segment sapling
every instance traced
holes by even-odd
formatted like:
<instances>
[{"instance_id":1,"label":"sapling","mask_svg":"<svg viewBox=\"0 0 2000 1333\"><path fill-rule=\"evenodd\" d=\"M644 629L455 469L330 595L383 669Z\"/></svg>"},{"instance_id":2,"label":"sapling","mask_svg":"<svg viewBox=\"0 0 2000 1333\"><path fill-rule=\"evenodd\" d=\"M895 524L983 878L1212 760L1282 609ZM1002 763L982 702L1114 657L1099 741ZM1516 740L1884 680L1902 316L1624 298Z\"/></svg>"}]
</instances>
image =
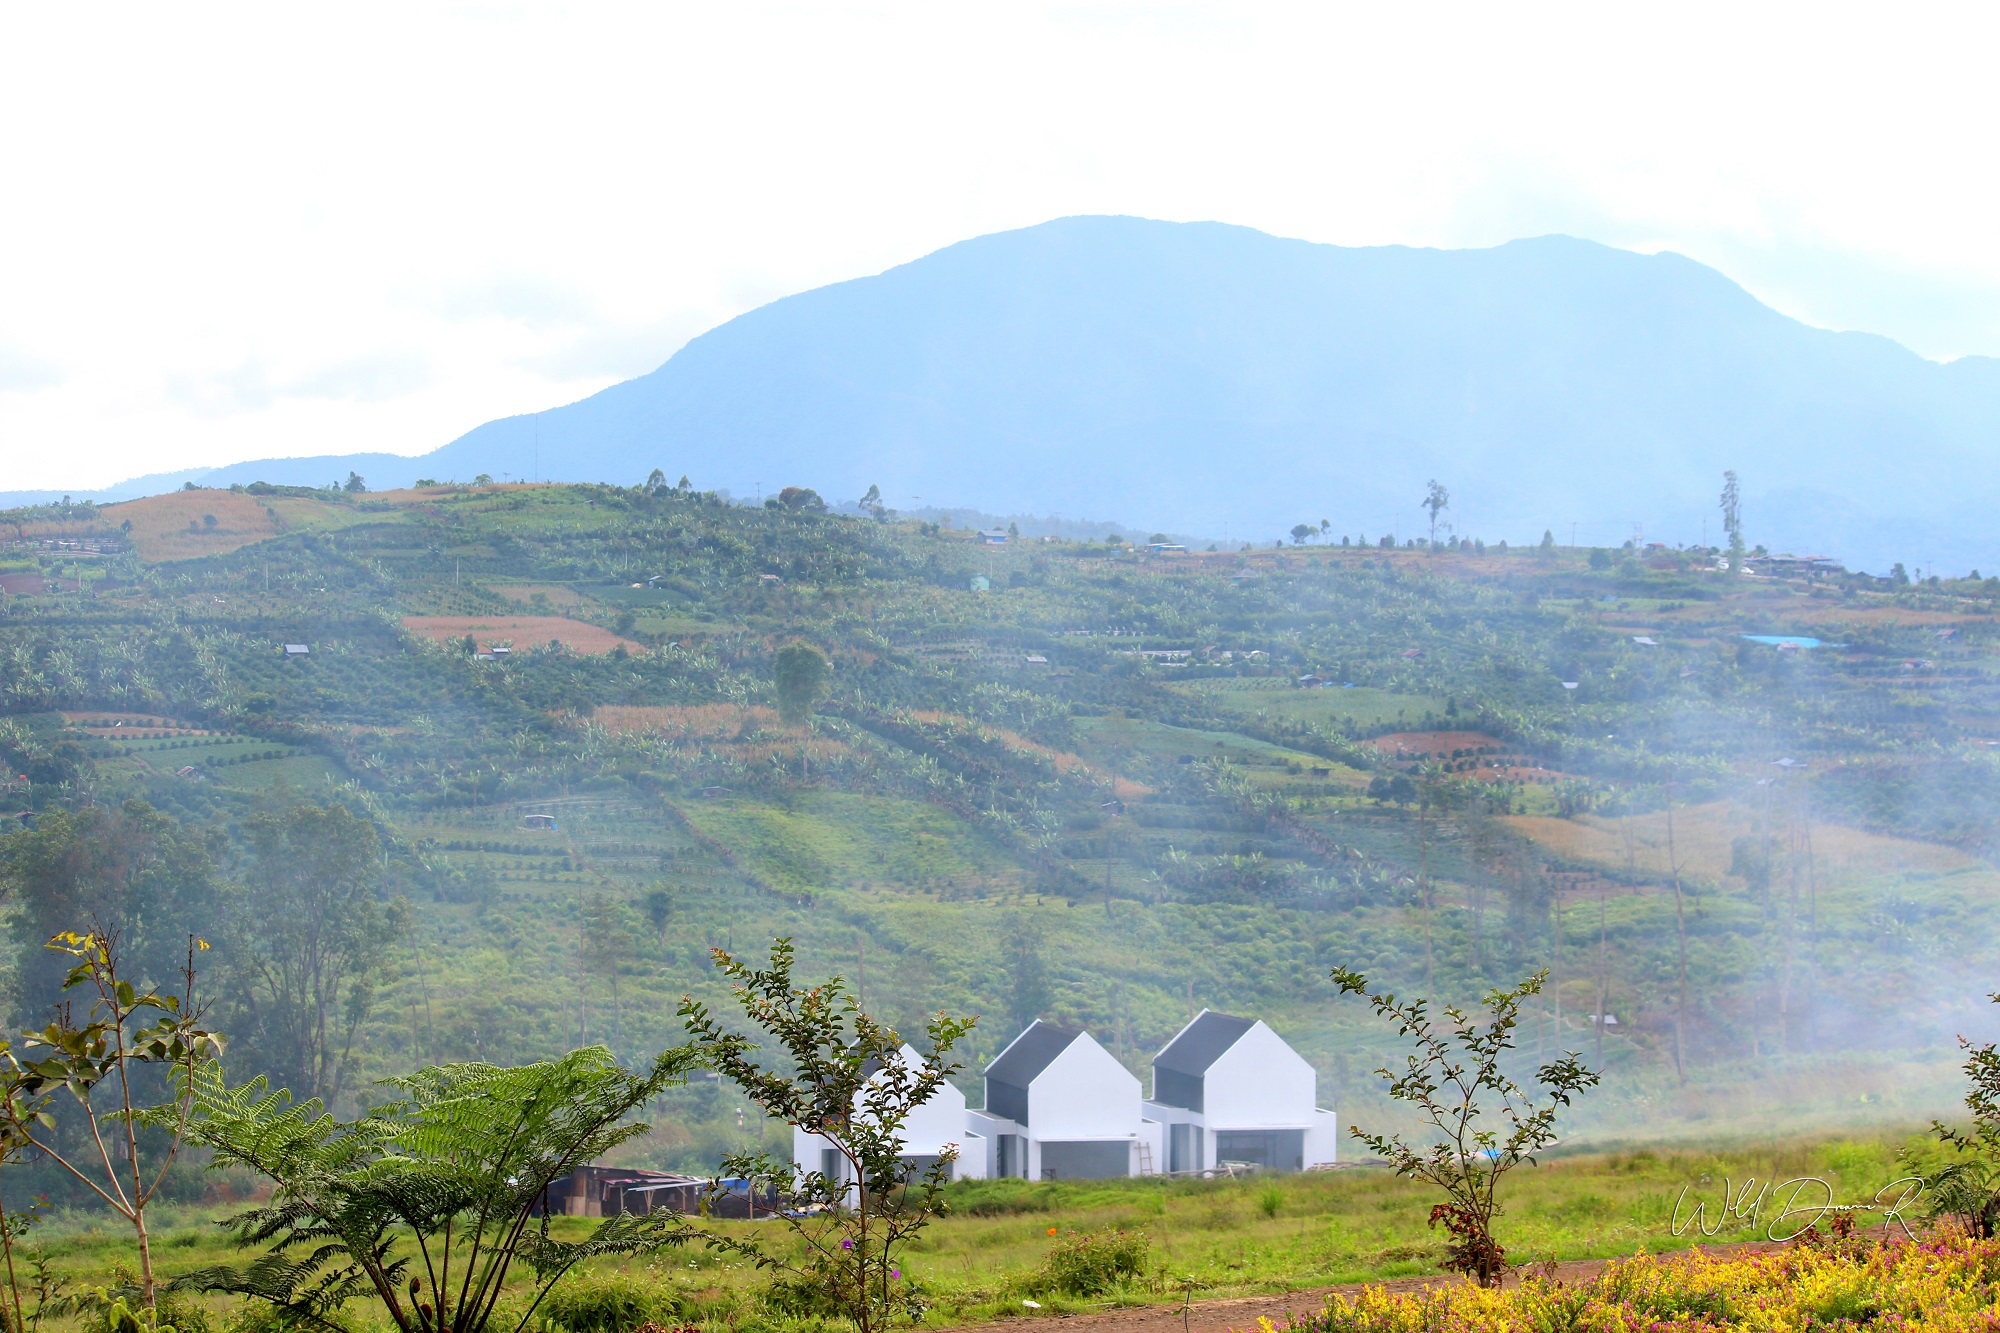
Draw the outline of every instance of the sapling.
<instances>
[{"instance_id":1,"label":"sapling","mask_svg":"<svg viewBox=\"0 0 2000 1333\"><path fill-rule=\"evenodd\" d=\"M1445 1004L1442 1025L1432 1017L1428 1000L1407 1001L1369 990L1366 978L1356 971L1337 967L1330 975L1343 994L1359 994L1416 1044L1402 1071L1379 1069L1391 1097L1414 1106L1437 1140L1425 1149L1411 1146L1399 1135L1369 1134L1356 1125L1349 1131L1401 1175L1425 1181L1446 1194L1430 1213L1430 1225L1444 1227L1448 1235L1447 1268L1473 1276L1482 1287L1496 1285L1506 1269L1505 1250L1493 1236L1492 1223L1501 1211L1498 1189L1504 1175L1556 1141L1556 1114L1600 1079L1571 1051L1536 1070L1540 1098L1503 1072L1503 1059L1512 1048L1523 999L1540 993L1547 971L1537 972L1510 989L1490 991L1479 1014Z\"/></svg>"},{"instance_id":2,"label":"sapling","mask_svg":"<svg viewBox=\"0 0 2000 1333\"><path fill-rule=\"evenodd\" d=\"M769 1181L780 1196L778 1212L797 1246L769 1246L757 1235L710 1234L706 1243L783 1274L815 1302L851 1319L861 1333L878 1333L899 1306L909 1312L913 1301L892 1285L900 1278L897 1253L935 1218L958 1151L950 1144L918 1175L904 1158L903 1128L910 1114L933 1097L959 1067L947 1055L974 1023L939 1013L926 1024L930 1052L910 1061L899 1033L868 1015L838 977L811 987L793 982L794 949L788 938L773 941L768 968L754 969L720 948L712 952L746 1018L777 1043L786 1073L758 1062L751 1039L724 1025L706 1006L684 996L680 1010L705 1064L733 1083L770 1118L819 1136L837 1164L834 1170L799 1170L762 1152L725 1158L723 1173L750 1182Z\"/></svg>"},{"instance_id":3,"label":"sapling","mask_svg":"<svg viewBox=\"0 0 2000 1333\"><path fill-rule=\"evenodd\" d=\"M25 1034L18 1045L0 1041L7 1072L0 1089L0 1146L10 1152L31 1146L67 1172L132 1226L138 1250L140 1291L149 1323L157 1316L157 1291L147 1213L183 1143L193 1105L191 1083L220 1056L222 1037L201 1027L201 1011L195 1000L195 956L209 945L190 936L180 995L138 989L121 973L118 929L97 924L87 933L64 932L46 946L75 960L63 983L63 991L95 992L86 1021L77 1023L67 1003L42 1031ZM66 1091L81 1114L84 1142L74 1145L59 1135L52 1102ZM165 1141L141 1142L141 1126L161 1130ZM164 1093L145 1075L150 1069L167 1075Z\"/></svg>"},{"instance_id":4,"label":"sapling","mask_svg":"<svg viewBox=\"0 0 2000 1333\"><path fill-rule=\"evenodd\" d=\"M1905 1168L1919 1175L1923 1185L1930 1217L1955 1219L1971 1235L1986 1240L2000 1233L2000 1051L1993 1042L1975 1044L1961 1035L1959 1042L1967 1057L1963 1066L1970 1087L1964 1100L1972 1121L1967 1129L1933 1120L1932 1133L1949 1156L1941 1166L1930 1162L1928 1153L1906 1148L1900 1158ZM2000 1004L2000 993L1988 997Z\"/></svg>"}]
</instances>

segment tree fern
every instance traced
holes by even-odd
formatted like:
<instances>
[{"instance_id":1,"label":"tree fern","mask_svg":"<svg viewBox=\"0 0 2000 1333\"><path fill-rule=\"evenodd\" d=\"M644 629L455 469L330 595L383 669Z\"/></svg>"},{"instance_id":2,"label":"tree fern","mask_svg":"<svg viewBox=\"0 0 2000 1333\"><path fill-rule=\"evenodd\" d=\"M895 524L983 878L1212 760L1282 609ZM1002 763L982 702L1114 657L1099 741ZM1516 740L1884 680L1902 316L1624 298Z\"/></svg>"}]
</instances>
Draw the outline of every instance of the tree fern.
<instances>
[{"instance_id":1,"label":"tree fern","mask_svg":"<svg viewBox=\"0 0 2000 1333\"><path fill-rule=\"evenodd\" d=\"M516 1259L534 1272L533 1299L513 1327L523 1327L550 1287L575 1264L599 1255L639 1253L686 1241L691 1233L683 1219L667 1214L607 1218L585 1239L569 1243L552 1237L543 1203L550 1184L648 1128L627 1117L698 1062L688 1047L669 1049L646 1071L626 1071L600 1046L514 1068L477 1063L438 1066L387 1082L404 1096L351 1123L335 1119L316 1100L297 1104L259 1080L232 1090L212 1071L195 1086L197 1116L190 1137L214 1149L218 1163L241 1163L275 1183L271 1202L228 1221L239 1245L267 1248L246 1265L209 1267L179 1279L181 1285L258 1297L309 1323L331 1325L330 1314L347 1300L372 1294L403 1333L483 1333Z\"/></svg>"}]
</instances>

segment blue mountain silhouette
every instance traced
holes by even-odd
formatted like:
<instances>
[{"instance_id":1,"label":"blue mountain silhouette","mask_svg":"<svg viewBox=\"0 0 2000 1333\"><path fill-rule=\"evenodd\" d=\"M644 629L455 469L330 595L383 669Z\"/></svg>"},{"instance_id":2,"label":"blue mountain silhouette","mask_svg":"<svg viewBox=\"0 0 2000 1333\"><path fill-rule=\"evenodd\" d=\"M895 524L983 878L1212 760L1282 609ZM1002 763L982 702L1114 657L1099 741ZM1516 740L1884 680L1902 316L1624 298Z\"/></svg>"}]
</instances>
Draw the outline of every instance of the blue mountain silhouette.
<instances>
[{"instance_id":1,"label":"blue mountain silhouette","mask_svg":"<svg viewBox=\"0 0 2000 1333\"><path fill-rule=\"evenodd\" d=\"M696 337L657 370L561 408L486 423L427 456L360 467L372 484L509 474L568 480L638 481L654 468L742 495L796 483L845 501L878 484L889 504L963 505L998 512L1116 515L1131 524L1270 543L1299 521L1330 520L1333 533L1415 535L1427 480L1450 487L1455 529L1490 540L1537 541L1545 529L1606 545L1632 537L1718 540L1716 501L1725 468L1742 475L1750 540L1886 568L1888 561L2000 566L1989 535L2000 424L2000 361L1930 362L1882 336L1815 329L1770 309L1718 272L1676 254L1642 255L1557 235L1484 249L1348 248L1284 239L1243 227L1093 215L968 240L883 273L782 298ZM351 459L235 464L209 482L343 477Z\"/></svg>"}]
</instances>

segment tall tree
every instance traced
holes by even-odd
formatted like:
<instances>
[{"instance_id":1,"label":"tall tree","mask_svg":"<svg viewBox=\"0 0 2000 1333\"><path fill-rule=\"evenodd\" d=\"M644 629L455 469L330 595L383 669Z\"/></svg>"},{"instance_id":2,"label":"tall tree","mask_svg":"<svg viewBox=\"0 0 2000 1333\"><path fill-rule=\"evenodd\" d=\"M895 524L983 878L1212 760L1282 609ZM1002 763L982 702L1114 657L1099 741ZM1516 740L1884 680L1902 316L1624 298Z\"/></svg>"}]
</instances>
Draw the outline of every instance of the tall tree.
<instances>
[{"instance_id":1,"label":"tall tree","mask_svg":"<svg viewBox=\"0 0 2000 1333\"><path fill-rule=\"evenodd\" d=\"M233 959L246 975L239 993L262 1062L300 1095L330 1102L338 1097L353 1037L373 1006L374 986L403 915L400 905L380 901L379 838L369 821L336 802L324 806L302 804L280 814L264 813L249 820L245 831L251 857L232 935Z\"/></svg>"},{"instance_id":2,"label":"tall tree","mask_svg":"<svg viewBox=\"0 0 2000 1333\"><path fill-rule=\"evenodd\" d=\"M622 1042L622 1007L619 984L620 969L632 950L627 915L622 903L606 895L594 894L586 899L583 910L584 960L586 967L608 983L612 1001L612 1022L610 1046L615 1054Z\"/></svg>"},{"instance_id":3,"label":"tall tree","mask_svg":"<svg viewBox=\"0 0 2000 1333\"><path fill-rule=\"evenodd\" d=\"M775 656L773 677L780 717L786 726L799 727L806 725L814 707L828 690L831 667L827 656L814 645L794 641L780 649Z\"/></svg>"},{"instance_id":4,"label":"tall tree","mask_svg":"<svg viewBox=\"0 0 2000 1333\"><path fill-rule=\"evenodd\" d=\"M1046 1011L1052 999L1043 950L1044 937L1040 924L1032 917L1021 913L1009 923L1005 942L1009 984L1008 1006L1012 1032L1019 1033Z\"/></svg>"},{"instance_id":5,"label":"tall tree","mask_svg":"<svg viewBox=\"0 0 2000 1333\"><path fill-rule=\"evenodd\" d=\"M831 667L825 654L815 646L801 642L793 642L780 649L776 655L774 666L774 683L781 720L788 726L803 728L807 734L801 738L801 777L807 772L811 717L814 706L828 692Z\"/></svg>"},{"instance_id":6,"label":"tall tree","mask_svg":"<svg viewBox=\"0 0 2000 1333\"><path fill-rule=\"evenodd\" d=\"M1435 548L1437 531L1442 512L1449 508L1450 500L1448 490L1433 478L1427 483L1426 494L1421 506L1428 511L1429 521L1429 544Z\"/></svg>"},{"instance_id":7,"label":"tall tree","mask_svg":"<svg viewBox=\"0 0 2000 1333\"><path fill-rule=\"evenodd\" d=\"M0 887L17 910L16 937L21 943L14 978L16 1013L33 1022L45 1021L58 1003L71 966L67 958L44 947L47 941L78 923L94 919L119 923L124 970L140 985L166 984L179 974L183 947L189 934L212 935L216 929L214 848L211 841L143 802L133 801L116 808L47 809L34 827L0 840Z\"/></svg>"},{"instance_id":8,"label":"tall tree","mask_svg":"<svg viewBox=\"0 0 2000 1333\"><path fill-rule=\"evenodd\" d=\"M1740 490L1737 474L1732 470L1724 472L1725 483L1720 498L1724 531L1728 542L1729 574L1739 576L1742 572L1747 553L1745 544L1741 517Z\"/></svg>"}]
</instances>

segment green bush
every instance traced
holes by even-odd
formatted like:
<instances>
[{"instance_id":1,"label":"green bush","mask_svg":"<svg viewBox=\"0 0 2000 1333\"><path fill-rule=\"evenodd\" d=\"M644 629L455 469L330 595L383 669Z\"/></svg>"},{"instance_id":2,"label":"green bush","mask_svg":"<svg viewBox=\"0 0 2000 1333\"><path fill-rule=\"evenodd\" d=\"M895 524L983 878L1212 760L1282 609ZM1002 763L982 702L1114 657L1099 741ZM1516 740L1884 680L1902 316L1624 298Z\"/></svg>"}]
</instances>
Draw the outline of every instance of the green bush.
<instances>
[{"instance_id":1,"label":"green bush","mask_svg":"<svg viewBox=\"0 0 2000 1333\"><path fill-rule=\"evenodd\" d=\"M346 1308L323 1313L313 1318L303 1317L261 1300L251 1300L240 1305L223 1326L225 1333L340 1333L359 1329L360 1324ZM184 1333L195 1326L167 1320L167 1304L161 1303L162 1322L171 1322L177 1333Z\"/></svg>"},{"instance_id":2,"label":"green bush","mask_svg":"<svg viewBox=\"0 0 2000 1333\"><path fill-rule=\"evenodd\" d=\"M83 1333L142 1333L144 1309L134 1274L121 1268L115 1270L120 1285L86 1290L74 1296L54 1300L49 1313L76 1313L76 1327ZM207 1311L193 1295L162 1288L156 1296L158 1324L181 1333L213 1333L214 1325Z\"/></svg>"},{"instance_id":3,"label":"green bush","mask_svg":"<svg viewBox=\"0 0 2000 1333\"><path fill-rule=\"evenodd\" d=\"M681 1311L673 1291L623 1274L575 1274L552 1287L537 1313L548 1322L572 1333L629 1333L648 1323L672 1325Z\"/></svg>"},{"instance_id":4,"label":"green bush","mask_svg":"<svg viewBox=\"0 0 2000 1333\"><path fill-rule=\"evenodd\" d=\"M1151 1245L1146 1234L1113 1229L1101 1232L1081 1232L1061 1241L1045 1255L1040 1266L1029 1278L1026 1287L1030 1294L1060 1294L1083 1297L1100 1295L1128 1285L1143 1274Z\"/></svg>"}]
</instances>

